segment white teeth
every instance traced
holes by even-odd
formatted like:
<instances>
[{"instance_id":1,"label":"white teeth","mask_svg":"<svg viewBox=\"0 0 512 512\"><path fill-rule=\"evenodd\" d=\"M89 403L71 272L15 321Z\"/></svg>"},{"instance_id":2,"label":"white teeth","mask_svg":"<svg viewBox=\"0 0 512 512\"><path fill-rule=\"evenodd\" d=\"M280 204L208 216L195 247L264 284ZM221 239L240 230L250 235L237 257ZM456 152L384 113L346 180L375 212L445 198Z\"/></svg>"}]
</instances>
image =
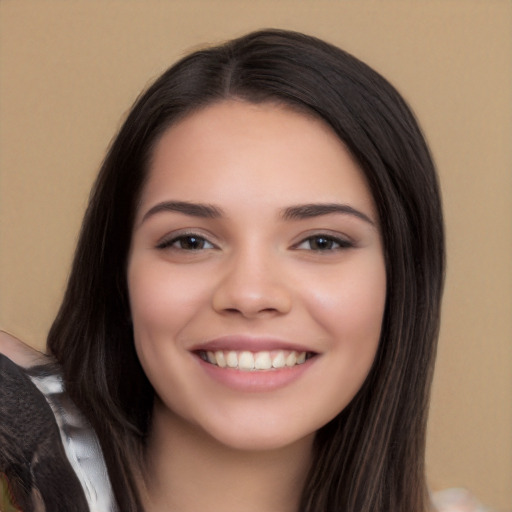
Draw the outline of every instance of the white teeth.
<instances>
[{"instance_id":1,"label":"white teeth","mask_svg":"<svg viewBox=\"0 0 512 512\"><path fill-rule=\"evenodd\" d=\"M286 366L291 367L291 366L295 366L296 363L297 365L297 354L294 352L290 352L286 359Z\"/></svg>"},{"instance_id":2,"label":"white teeth","mask_svg":"<svg viewBox=\"0 0 512 512\"><path fill-rule=\"evenodd\" d=\"M250 370L254 369L254 357L252 353L247 351L243 351L238 358L238 368L241 370Z\"/></svg>"},{"instance_id":3,"label":"white teeth","mask_svg":"<svg viewBox=\"0 0 512 512\"><path fill-rule=\"evenodd\" d=\"M227 365L226 359L223 352L221 351L216 351L215 354L216 362L219 367L225 368Z\"/></svg>"},{"instance_id":4,"label":"white teeth","mask_svg":"<svg viewBox=\"0 0 512 512\"><path fill-rule=\"evenodd\" d=\"M266 370L272 368L272 360L269 352L260 352L255 355L254 361L254 365L255 369Z\"/></svg>"},{"instance_id":5,"label":"white teeth","mask_svg":"<svg viewBox=\"0 0 512 512\"><path fill-rule=\"evenodd\" d=\"M202 351L198 354L203 360L222 368L230 368L245 371L265 370L278 369L303 364L308 358L306 352L301 352L284 350L266 351L257 352L243 351L238 352L233 350L229 351L217 350L219 351Z\"/></svg>"},{"instance_id":6,"label":"white teeth","mask_svg":"<svg viewBox=\"0 0 512 512\"><path fill-rule=\"evenodd\" d=\"M272 364L273 368L281 368L285 366L286 362L284 354L282 351L281 351L277 353L273 359Z\"/></svg>"},{"instance_id":7,"label":"white teeth","mask_svg":"<svg viewBox=\"0 0 512 512\"><path fill-rule=\"evenodd\" d=\"M230 351L227 353L226 362L228 367L233 368L237 368L238 366L238 357L236 352L234 351Z\"/></svg>"}]
</instances>

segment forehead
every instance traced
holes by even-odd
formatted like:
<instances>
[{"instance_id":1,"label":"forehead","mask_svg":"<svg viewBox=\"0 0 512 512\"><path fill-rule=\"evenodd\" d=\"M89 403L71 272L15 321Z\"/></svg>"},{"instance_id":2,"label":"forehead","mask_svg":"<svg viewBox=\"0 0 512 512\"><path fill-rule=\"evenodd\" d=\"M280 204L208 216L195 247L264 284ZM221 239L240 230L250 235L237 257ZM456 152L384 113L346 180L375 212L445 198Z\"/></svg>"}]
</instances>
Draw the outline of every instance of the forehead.
<instances>
[{"instance_id":1,"label":"forehead","mask_svg":"<svg viewBox=\"0 0 512 512\"><path fill-rule=\"evenodd\" d=\"M254 104L239 100L229 100L210 105L190 114L169 128L162 136L156 145L152 156L148 179L142 195L142 203L173 199L213 202L217 200L227 201L244 196L246 200L268 202L272 200L293 203L316 201L335 202L342 199L373 211L373 202L363 173L342 142L328 125L318 118L272 103Z\"/></svg>"}]
</instances>

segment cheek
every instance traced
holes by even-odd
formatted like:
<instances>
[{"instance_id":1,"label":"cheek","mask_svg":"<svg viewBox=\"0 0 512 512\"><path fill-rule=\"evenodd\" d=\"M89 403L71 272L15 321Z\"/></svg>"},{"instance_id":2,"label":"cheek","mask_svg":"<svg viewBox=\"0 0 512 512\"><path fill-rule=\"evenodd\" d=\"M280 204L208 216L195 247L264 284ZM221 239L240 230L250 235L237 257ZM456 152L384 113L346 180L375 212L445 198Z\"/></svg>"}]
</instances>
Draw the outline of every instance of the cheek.
<instances>
[{"instance_id":1,"label":"cheek","mask_svg":"<svg viewBox=\"0 0 512 512\"><path fill-rule=\"evenodd\" d=\"M331 280L323 289L319 288L310 298L315 303L310 306L317 323L321 325L326 333L327 356L329 360L325 369L324 375L331 374L330 378L324 378L326 416L331 419L347 406L362 386L368 375L373 364L379 344L386 299L386 280L384 263L379 260L376 265L369 265L359 271L353 270L348 278L340 275L338 280Z\"/></svg>"},{"instance_id":2,"label":"cheek","mask_svg":"<svg viewBox=\"0 0 512 512\"><path fill-rule=\"evenodd\" d=\"M366 360L373 357L376 351L380 335L386 299L386 279L385 266L381 257L370 260L364 264L351 267L345 272L333 276L324 282L322 287L319 283L310 295L310 310L316 319L329 333L333 344L333 349L338 349L362 355L367 354Z\"/></svg>"},{"instance_id":3,"label":"cheek","mask_svg":"<svg viewBox=\"0 0 512 512\"><path fill-rule=\"evenodd\" d=\"M165 397L165 389L180 386L180 371L186 372L190 370L186 365L191 363L182 359L184 333L192 322L200 309L205 305L206 288L185 272L173 272L167 263L140 257L131 259L128 269L128 286L135 347L138 357L147 376L158 394Z\"/></svg>"},{"instance_id":4,"label":"cheek","mask_svg":"<svg viewBox=\"0 0 512 512\"><path fill-rule=\"evenodd\" d=\"M161 334L175 337L206 300L207 292L204 282L189 273L179 272L173 272L165 262L155 264L141 260L131 262L128 271L128 283L131 313L134 329L135 338L152 337Z\"/></svg>"}]
</instances>

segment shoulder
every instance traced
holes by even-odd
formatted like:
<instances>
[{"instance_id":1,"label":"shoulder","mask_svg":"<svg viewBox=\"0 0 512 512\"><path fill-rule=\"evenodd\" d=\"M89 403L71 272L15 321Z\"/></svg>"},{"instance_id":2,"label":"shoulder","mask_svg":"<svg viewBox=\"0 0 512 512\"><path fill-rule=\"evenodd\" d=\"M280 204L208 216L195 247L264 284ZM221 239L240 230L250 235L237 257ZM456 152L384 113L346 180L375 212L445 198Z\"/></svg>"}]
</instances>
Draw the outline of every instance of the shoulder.
<instances>
[{"instance_id":1,"label":"shoulder","mask_svg":"<svg viewBox=\"0 0 512 512\"><path fill-rule=\"evenodd\" d=\"M435 512L491 512L491 510L480 503L471 492L463 488L449 488L432 493L432 500Z\"/></svg>"},{"instance_id":2,"label":"shoulder","mask_svg":"<svg viewBox=\"0 0 512 512\"><path fill-rule=\"evenodd\" d=\"M0 354L4 355L18 365L24 368L27 368L38 365L45 364L51 361L51 357L44 354L34 349L13 336L3 331L0 331Z\"/></svg>"}]
</instances>

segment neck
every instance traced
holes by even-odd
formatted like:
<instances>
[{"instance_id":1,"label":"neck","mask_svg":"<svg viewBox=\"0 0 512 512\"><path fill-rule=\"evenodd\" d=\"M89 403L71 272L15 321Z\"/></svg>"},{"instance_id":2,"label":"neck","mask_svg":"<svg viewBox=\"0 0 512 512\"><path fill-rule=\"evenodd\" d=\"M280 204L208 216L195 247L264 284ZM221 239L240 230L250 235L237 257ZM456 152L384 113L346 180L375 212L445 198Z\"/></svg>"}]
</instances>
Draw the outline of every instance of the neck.
<instances>
[{"instance_id":1,"label":"neck","mask_svg":"<svg viewBox=\"0 0 512 512\"><path fill-rule=\"evenodd\" d=\"M147 512L240 512L297 512L302 491L310 465L313 434L288 446L273 450L257 451L238 450L220 443L199 428L188 423L169 412L160 412L156 407L146 453L145 487L143 494Z\"/></svg>"}]
</instances>

